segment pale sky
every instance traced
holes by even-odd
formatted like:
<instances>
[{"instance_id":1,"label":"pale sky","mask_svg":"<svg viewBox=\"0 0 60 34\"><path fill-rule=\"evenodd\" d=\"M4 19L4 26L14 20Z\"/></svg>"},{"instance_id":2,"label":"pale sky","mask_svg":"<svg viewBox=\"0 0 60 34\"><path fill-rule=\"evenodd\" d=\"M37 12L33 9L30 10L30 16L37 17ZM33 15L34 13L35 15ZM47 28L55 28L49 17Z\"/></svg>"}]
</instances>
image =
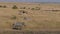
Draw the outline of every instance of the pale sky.
<instances>
[{"instance_id":1,"label":"pale sky","mask_svg":"<svg viewBox=\"0 0 60 34\"><path fill-rule=\"evenodd\" d=\"M0 2L60 2L60 0L0 0Z\"/></svg>"}]
</instances>

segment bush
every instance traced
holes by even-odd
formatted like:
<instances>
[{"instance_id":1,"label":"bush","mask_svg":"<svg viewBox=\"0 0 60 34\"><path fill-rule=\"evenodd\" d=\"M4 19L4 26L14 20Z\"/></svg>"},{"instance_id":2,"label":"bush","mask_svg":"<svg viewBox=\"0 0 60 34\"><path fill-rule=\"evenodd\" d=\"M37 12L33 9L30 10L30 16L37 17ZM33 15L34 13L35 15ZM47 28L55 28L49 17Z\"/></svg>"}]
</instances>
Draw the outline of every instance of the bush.
<instances>
[{"instance_id":1,"label":"bush","mask_svg":"<svg viewBox=\"0 0 60 34\"><path fill-rule=\"evenodd\" d=\"M3 7L4 8L6 8L5 4Z\"/></svg>"},{"instance_id":2,"label":"bush","mask_svg":"<svg viewBox=\"0 0 60 34\"><path fill-rule=\"evenodd\" d=\"M19 8L15 5L11 8L13 9L17 9Z\"/></svg>"},{"instance_id":3,"label":"bush","mask_svg":"<svg viewBox=\"0 0 60 34\"><path fill-rule=\"evenodd\" d=\"M31 8L31 10L35 10L35 8Z\"/></svg>"},{"instance_id":4,"label":"bush","mask_svg":"<svg viewBox=\"0 0 60 34\"><path fill-rule=\"evenodd\" d=\"M31 10L40 10L40 8L38 7L34 7L36 8L31 8Z\"/></svg>"},{"instance_id":5,"label":"bush","mask_svg":"<svg viewBox=\"0 0 60 34\"><path fill-rule=\"evenodd\" d=\"M8 6L3 5L5 6L2 6L0 5L1 8L6 8Z\"/></svg>"},{"instance_id":6,"label":"bush","mask_svg":"<svg viewBox=\"0 0 60 34\"><path fill-rule=\"evenodd\" d=\"M39 6L38 8L37 6L35 10L40 10Z\"/></svg>"},{"instance_id":7,"label":"bush","mask_svg":"<svg viewBox=\"0 0 60 34\"><path fill-rule=\"evenodd\" d=\"M26 7L22 7L19 9L26 9Z\"/></svg>"},{"instance_id":8,"label":"bush","mask_svg":"<svg viewBox=\"0 0 60 34\"><path fill-rule=\"evenodd\" d=\"M12 16L11 19L16 19L16 16Z\"/></svg>"},{"instance_id":9,"label":"bush","mask_svg":"<svg viewBox=\"0 0 60 34\"><path fill-rule=\"evenodd\" d=\"M0 7L2 7L1 4Z\"/></svg>"},{"instance_id":10,"label":"bush","mask_svg":"<svg viewBox=\"0 0 60 34\"><path fill-rule=\"evenodd\" d=\"M19 10L18 14L20 15L25 14L27 14L27 11L23 10Z\"/></svg>"}]
</instances>

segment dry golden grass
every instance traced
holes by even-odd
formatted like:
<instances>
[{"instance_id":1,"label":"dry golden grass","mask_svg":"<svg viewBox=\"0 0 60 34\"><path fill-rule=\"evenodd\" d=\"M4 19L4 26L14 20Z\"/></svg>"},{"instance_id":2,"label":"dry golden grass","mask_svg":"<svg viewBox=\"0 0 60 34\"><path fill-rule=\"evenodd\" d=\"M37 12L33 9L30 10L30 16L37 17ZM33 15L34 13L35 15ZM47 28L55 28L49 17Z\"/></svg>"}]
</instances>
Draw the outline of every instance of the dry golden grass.
<instances>
[{"instance_id":1,"label":"dry golden grass","mask_svg":"<svg viewBox=\"0 0 60 34\"><path fill-rule=\"evenodd\" d=\"M52 9L56 10L60 10L60 5L58 4L38 4L32 3L34 4L28 3L0 3L0 5L3 5L1 6L6 5L8 7L6 8L0 8L0 28L3 29L1 28L6 29L11 29L13 23L18 21L21 22L25 22L26 26L23 28L26 30L33 30L38 29L39 30L44 29L48 30L47 29L49 30L50 28L50 30L55 29L59 29L60 31L60 11L43 11L46 10L52 10ZM20 10L24 10L28 13L26 14L18 15L19 11ZM41 9L39 10L33 10L27 8L36 8L34 7L39 7ZM12 9L13 5L15 5L19 8L17 9ZM11 18L13 15L17 17L16 21L15 19L11 19ZM26 20L22 19L25 17L30 18L30 20ZM26 9L20 9L20 7L26 7Z\"/></svg>"}]
</instances>

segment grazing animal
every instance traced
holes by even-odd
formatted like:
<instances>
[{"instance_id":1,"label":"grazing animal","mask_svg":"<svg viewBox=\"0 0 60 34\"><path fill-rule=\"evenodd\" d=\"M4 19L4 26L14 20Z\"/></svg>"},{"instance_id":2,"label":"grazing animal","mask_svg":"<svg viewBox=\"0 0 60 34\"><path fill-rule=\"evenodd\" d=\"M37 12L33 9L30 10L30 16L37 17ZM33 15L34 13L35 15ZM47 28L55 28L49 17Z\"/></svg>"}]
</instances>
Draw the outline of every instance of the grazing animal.
<instances>
[{"instance_id":1,"label":"grazing animal","mask_svg":"<svg viewBox=\"0 0 60 34\"><path fill-rule=\"evenodd\" d=\"M24 22L17 22L13 24L13 29L19 30L23 30L21 29L25 26Z\"/></svg>"}]
</instances>

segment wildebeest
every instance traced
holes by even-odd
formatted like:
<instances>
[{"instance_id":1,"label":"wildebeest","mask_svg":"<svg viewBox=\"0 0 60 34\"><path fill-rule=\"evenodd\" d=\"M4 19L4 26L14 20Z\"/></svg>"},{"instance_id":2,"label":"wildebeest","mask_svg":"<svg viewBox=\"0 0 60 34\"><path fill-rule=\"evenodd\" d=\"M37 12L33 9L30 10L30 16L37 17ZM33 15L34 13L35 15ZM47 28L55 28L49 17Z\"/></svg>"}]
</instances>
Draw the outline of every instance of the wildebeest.
<instances>
[{"instance_id":1,"label":"wildebeest","mask_svg":"<svg viewBox=\"0 0 60 34\"><path fill-rule=\"evenodd\" d=\"M14 23L12 28L16 30L23 30L21 29L25 26L24 22L18 22Z\"/></svg>"}]
</instances>

